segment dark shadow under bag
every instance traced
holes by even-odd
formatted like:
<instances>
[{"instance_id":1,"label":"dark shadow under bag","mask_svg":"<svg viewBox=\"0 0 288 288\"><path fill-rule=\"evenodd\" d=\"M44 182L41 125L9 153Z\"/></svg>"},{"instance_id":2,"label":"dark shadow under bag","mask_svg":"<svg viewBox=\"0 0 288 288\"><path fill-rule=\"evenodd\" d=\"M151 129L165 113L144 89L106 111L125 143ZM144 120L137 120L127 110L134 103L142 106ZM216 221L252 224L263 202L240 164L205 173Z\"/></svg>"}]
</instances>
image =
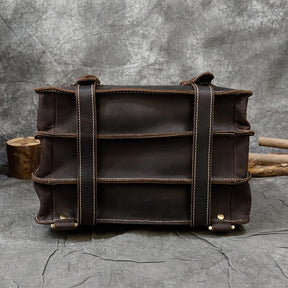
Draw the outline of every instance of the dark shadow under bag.
<instances>
[{"instance_id":1,"label":"dark shadow under bag","mask_svg":"<svg viewBox=\"0 0 288 288\"><path fill-rule=\"evenodd\" d=\"M251 203L248 168L249 136L255 135L246 118L247 104L251 91L218 87L210 83L214 77L211 73L206 72L189 81L182 81L180 85L152 86L132 86L102 85L96 76L89 75L82 77L70 88L43 87L35 89L39 96L38 116L36 138L41 140L41 158L39 168L32 174L36 191L40 201L40 208L36 217L36 223L50 224L52 228L59 230L75 229L81 226L91 227L104 223L180 225L189 225L193 227L206 227L215 232L226 232L234 229L236 224L243 224L249 222Z\"/></svg>"}]
</instances>

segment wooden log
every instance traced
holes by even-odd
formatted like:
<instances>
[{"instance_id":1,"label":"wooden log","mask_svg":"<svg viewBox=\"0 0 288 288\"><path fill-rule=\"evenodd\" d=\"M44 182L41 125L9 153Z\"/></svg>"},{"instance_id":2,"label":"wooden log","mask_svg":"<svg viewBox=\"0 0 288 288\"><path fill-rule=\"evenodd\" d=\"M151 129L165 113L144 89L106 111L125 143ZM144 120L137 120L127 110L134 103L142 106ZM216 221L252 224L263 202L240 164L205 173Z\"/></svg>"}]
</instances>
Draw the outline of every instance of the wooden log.
<instances>
[{"instance_id":1,"label":"wooden log","mask_svg":"<svg viewBox=\"0 0 288 288\"><path fill-rule=\"evenodd\" d=\"M271 153L269 154L265 154L249 153L249 157L248 168L249 172L251 173L253 177L264 177L281 176L288 175L288 154L275 154Z\"/></svg>"},{"instance_id":2,"label":"wooden log","mask_svg":"<svg viewBox=\"0 0 288 288\"><path fill-rule=\"evenodd\" d=\"M40 141L32 137L21 137L19 138L12 139L6 142L8 160L9 176L14 177L20 179L31 179L31 174L36 168L39 164L41 147L40 146Z\"/></svg>"},{"instance_id":3,"label":"wooden log","mask_svg":"<svg viewBox=\"0 0 288 288\"><path fill-rule=\"evenodd\" d=\"M259 163L264 164L286 164L288 165L288 154L282 154L270 153L266 154L256 153L249 153L249 160Z\"/></svg>"},{"instance_id":4,"label":"wooden log","mask_svg":"<svg viewBox=\"0 0 288 288\"><path fill-rule=\"evenodd\" d=\"M288 140L286 139L273 138L267 137L259 137L259 146L275 147L276 148L288 149Z\"/></svg>"},{"instance_id":5,"label":"wooden log","mask_svg":"<svg viewBox=\"0 0 288 288\"><path fill-rule=\"evenodd\" d=\"M286 167L276 166L266 165L268 166L257 165L253 165L249 164L251 165L248 168L249 172L251 173L253 177L264 177L283 176L288 175L288 166Z\"/></svg>"}]
</instances>

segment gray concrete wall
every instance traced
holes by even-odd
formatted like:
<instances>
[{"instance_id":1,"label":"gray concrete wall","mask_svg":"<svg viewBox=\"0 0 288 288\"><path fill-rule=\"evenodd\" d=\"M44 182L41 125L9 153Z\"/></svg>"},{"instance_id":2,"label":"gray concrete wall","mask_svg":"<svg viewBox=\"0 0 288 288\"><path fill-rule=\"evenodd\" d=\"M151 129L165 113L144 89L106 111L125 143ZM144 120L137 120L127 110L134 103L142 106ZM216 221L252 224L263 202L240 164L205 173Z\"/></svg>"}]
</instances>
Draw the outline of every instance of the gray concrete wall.
<instances>
[{"instance_id":1,"label":"gray concrete wall","mask_svg":"<svg viewBox=\"0 0 288 288\"><path fill-rule=\"evenodd\" d=\"M7 164L5 146L5 141L13 137L33 135L36 128L37 97L32 87L52 85L68 85L81 75L96 74L104 84L174 84L208 70L216 74L215 84L253 90L254 94L250 101L248 117L257 134L251 142L251 151L271 151L271 149L257 147L256 139L260 135L287 138L287 113L288 109L287 90L287 35L288 17L287 0L201 0L162 1L148 0L77 1L59 0L42 1L22 0L0 0L0 288L107 287L188 287L266 287L287 287L288 269L288 240L287 219L288 205L287 176L251 179L252 201L251 222L224 236L212 234L208 231L195 231L188 228L175 227L101 226L92 231L58 232L36 224L32 219L39 208L39 202L30 180L18 180L1 174Z\"/></svg>"},{"instance_id":2,"label":"gray concrete wall","mask_svg":"<svg viewBox=\"0 0 288 288\"><path fill-rule=\"evenodd\" d=\"M287 91L288 74L287 47L288 5L286 0L260 0L248 1L244 0L160 1L153 0L145 1L126 0L100 1L83 1L53 0L49 1L13 0L0 0L0 165L7 165L5 141L15 137L33 135L36 128L37 97L33 91L33 87L48 85L68 85L80 76L88 73L97 75L104 84L176 84L182 79L188 79L204 71L212 71L215 75L215 83L230 87L254 90L248 111L248 117L257 134L251 142L251 152L268 150L257 148L256 138L261 135L287 138L287 112L288 108Z\"/></svg>"}]
</instances>

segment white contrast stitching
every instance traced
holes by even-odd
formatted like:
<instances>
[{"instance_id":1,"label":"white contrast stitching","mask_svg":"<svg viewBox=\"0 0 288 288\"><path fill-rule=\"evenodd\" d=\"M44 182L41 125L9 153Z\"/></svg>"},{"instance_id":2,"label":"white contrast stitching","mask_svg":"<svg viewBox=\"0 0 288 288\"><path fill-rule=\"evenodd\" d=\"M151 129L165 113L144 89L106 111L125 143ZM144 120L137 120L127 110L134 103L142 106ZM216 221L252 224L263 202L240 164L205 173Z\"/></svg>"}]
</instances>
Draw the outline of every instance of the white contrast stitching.
<instances>
[{"instance_id":1,"label":"white contrast stitching","mask_svg":"<svg viewBox=\"0 0 288 288\"><path fill-rule=\"evenodd\" d=\"M191 202L191 212L189 213L192 213L191 217L193 227L195 224L195 200L196 180L196 175L197 155L197 151L198 131L198 116L199 108L198 110L199 104L199 92L198 87L195 83L193 84L195 91L195 95L194 106L195 104L194 111L195 115L194 116L194 121L195 121L194 125L193 125L195 129L192 130L196 130L194 132L194 137L193 142L194 146L193 165L194 171L192 171L192 185L193 195L191 195L191 197L193 196L193 208Z\"/></svg>"},{"instance_id":2,"label":"white contrast stitching","mask_svg":"<svg viewBox=\"0 0 288 288\"><path fill-rule=\"evenodd\" d=\"M134 181L141 180L146 180L167 181L190 181L190 183L192 179L184 178L140 178L142 177L134 178L115 178L105 177L101 177L96 179L100 182L104 180L109 180L113 181L122 180L131 181L136 180ZM36 180L46 182L51 182L56 181L60 182L69 181L73 182L74 180L76 184L77 179L75 178L62 178L58 179L54 178L48 178L35 176L35 172L33 175L32 173L33 180L37 182ZM251 174L249 172L247 177L242 178L238 177L224 178L216 177L212 177L212 181L218 182L217 181L225 180L233 182L238 182L242 183L251 178Z\"/></svg>"},{"instance_id":3,"label":"white contrast stitching","mask_svg":"<svg viewBox=\"0 0 288 288\"><path fill-rule=\"evenodd\" d=\"M146 177L141 178L143 177L130 178L126 177L127 178L120 178L122 177L118 178L118 177L116 178L102 177L98 179L109 179L113 180L111 179L119 180L117 179L122 180L131 180L129 179L134 180L190 180L186 178L158 178L154 177L156 178L151 177L149 178L150 177L144 178Z\"/></svg>"},{"instance_id":4,"label":"white contrast stitching","mask_svg":"<svg viewBox=\"0 0 288 288\"><path fill-rule=\"evenodd\" d=\"M95 203L95 136L95 124L94 107L94 96L93 89L94 91L94 86L95 85L91 84L91 100L92 118L92 143L93 147L92 150L93 156L92 154L93 161L92 159L93 173L93 227L95 224Z\"/></svg>"},{"instance_id":5,"label":"white contrast stitching","mask_svg":"<svg viewBox=\"0 0 288 288\"><path fill-rule=\"evenodd\" d=\"M165 223L178 223L176 222L183 223L187 223L187 224L191 221L187 220L170 220L172 221L166 220L144 220L134 219L136 220L130 219L131 220L122 219L104 218L97 218L97 220L110 221L119 220L117 221L130 222L141 222L154 223L152 222L158 223L159 221ZM243 219L242 218L238 219L233 219L224 221L226 220L225 219L220 221L224 222L240 224L244 222L247 222L247 219ZM50 224L54 222L54 219L50 220L40 220L38 216L39 215L35 215L35 219L37 223L42 224ZM222 223L217 219L212 219L211 222ZM73 220L73 218L70 219Z\"/></svg>"},{"instance_id":6,"label":"white contrast stitching","mask_svg":"<svg viewBox=\"0 0 288 288\"><path fill-rule=\"evenodd\" d=\"M127 219L111 218L97 218L97 220L114 221L130 222L149 222L154 223L152 222L159 223L179 223L177 222L189 223L189 220L155 220L139 219Z\"/></svg>"},{"instance_id":7,"label":"white contrast stitching","mask_svg":"<svg viewBox=\"0 0 288 288\"><path fill-rule=\"evenodd\" d=\"M82 220L82 188L81 184L82 180L82 174L81 167L82 163L81 154L81 121L80 104L79 85L77 85L77 91L76 93L77 97L78 115L78 146L79 164L79 224L81 224Z\"/></svg>"},{"instance_id":8,"label":"white contrast stitching","mask_svg":"<svg viewBox=\"0 0 288 288\"><path fill-rule=\"evenodd\" d=\"M209 86L210 94L210 100L209 127L209 132L208 151L208 165L207 170L208 168L207 187L207 196L206 203L207 203L206 210L206 224L208 227L209 223L209 217L210 219L209 210L210 201L211 185L211 166L210 168L211 162L211 142L212 128L213 122L212 124L213 105L213 93L211 85L207 85Z\"/></svg>"}]
</instances>

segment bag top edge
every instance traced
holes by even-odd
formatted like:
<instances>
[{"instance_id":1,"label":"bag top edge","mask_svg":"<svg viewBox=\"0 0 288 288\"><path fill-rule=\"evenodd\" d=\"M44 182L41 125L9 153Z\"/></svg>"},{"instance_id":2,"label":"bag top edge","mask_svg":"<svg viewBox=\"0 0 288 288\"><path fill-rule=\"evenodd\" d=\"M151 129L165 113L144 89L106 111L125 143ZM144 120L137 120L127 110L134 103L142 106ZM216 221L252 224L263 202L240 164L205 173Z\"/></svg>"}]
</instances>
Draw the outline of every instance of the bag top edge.
<instances>
[{"instance_id":1,"label":"bag top edge","mask_svg":"<svg viewBox=\"0 0 288 288\"><path fill-rule=\"evenodd\" d=\"M138 85L98 85L95 93L132 92L156 93L179 94L194 94L193 88L191 86L171 85ZM216 85L212 85L215 91L215 95L230 95L228 94L237 95L250 96L254 93L249 90L233 89L215 86ZM58 92L62 93L75 94L75 87L55 87L52 86L48 87L38 87L33 90L37 93L49 93Z\"/></svg>"}]
</instances>

